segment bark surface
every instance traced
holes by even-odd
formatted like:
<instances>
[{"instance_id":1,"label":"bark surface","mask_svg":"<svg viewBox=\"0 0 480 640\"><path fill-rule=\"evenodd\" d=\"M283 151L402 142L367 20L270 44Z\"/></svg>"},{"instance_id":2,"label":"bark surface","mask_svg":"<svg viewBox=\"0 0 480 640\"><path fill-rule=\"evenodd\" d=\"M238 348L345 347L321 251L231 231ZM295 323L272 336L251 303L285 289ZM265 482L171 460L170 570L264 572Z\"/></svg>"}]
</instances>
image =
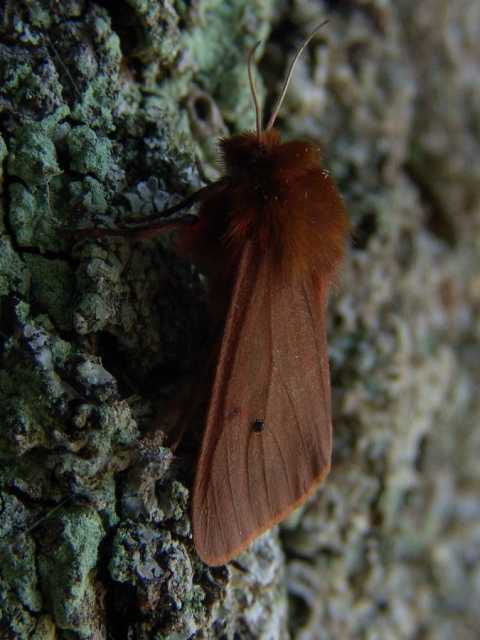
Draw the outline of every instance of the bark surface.
<instances>
[{"instance_id":1,"label":"bark surface","mask_svg":"<svg viewBox=\"0 0 480 640\"><path fill-rule=\"evenodd\" d=\"M478 360L480 178L479 0L332 1L216 0L40 1L5 0L0 7L0 430L0 638L33 640L230 638L301 639L474 639L478 634L480 502ZM171 252L169 237L142 243L121 239L75 242L66 230L93 225L112 225L160 211L201 186L197 159L214 179L217 138L255 126L245 64L246 52L261 38L258 90L270 105L281 84L290 54L316 23L330 20L300 61L279 120L284 137L319 140L348 207L353 231L347 264L329 306L328 321L334 409L334 462L329 479L301 512L256 542L234 565L210 570L197 557L190 538L189 499L196 444L173 455L159 433L148 435L152 423L162 426L166 409L192 371L196 346L205 339L204 279Z\"/></svg>"}]
</instances>

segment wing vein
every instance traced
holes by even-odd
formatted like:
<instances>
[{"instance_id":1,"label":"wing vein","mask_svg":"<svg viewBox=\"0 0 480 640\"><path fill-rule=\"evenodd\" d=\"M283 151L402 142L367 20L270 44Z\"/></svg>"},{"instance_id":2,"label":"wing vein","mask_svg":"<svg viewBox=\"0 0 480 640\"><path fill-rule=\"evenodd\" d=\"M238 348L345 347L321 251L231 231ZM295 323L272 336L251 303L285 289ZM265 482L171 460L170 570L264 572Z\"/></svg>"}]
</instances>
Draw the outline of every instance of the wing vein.
<instances>
[{"instance_id":1,"label":"wing vein","mask_svg":"<svg viewBox=\"0 0 480 640\"><path fill-rule=\"evenodd\" d=\"M251 489L251 485L248 472L249 466L250 451L252 440L252 434L250 431L247 440L246 452L245 461L245 467L247 470L247 493L248 501L250 509L250 513L255 513L252 497Z\"/></svg>"},{"instance_id":2,"label":"wing vein","mask_svg":"<svg viewBox=\"0 0 480 640\"><path fill-rule=\"evenodd\" d=\"M231 463L231 453L229 444L227 442L226 446L227 466L228 488L230 494L230 498L233 509L236 526L238 532L241 538L242 530L239 519L238 512L237 501L234 495L232 484L232 480L231 473L234 469L236 471L235 467Z\"/></svg>"},{"instance_id":3,"label":"wing vein","mask_svg":"<svg viewBox=\"0 0 480 640\"><path fill-rule=\"evenodd\" d=\"M217 492L213 490L213 504L215 512L215 519L211 521L220 523L223 521L222 520L219 516L218 501ZM218 528L221 534L221 536L223 540L223 544L224 548L228 548L228 543L226 537L225 532L222 526L219 526ZM211 538L206 538L209 539Z\"/></svg>"},{"instance_id":4,"label":"wing vein","mask_svg":"<svg viewBox=\"0 0 480 640\"><path fill-rule=\"evenodd\" d=\"M311 303L307 293L305 284L304 282L302 289L309 317L311 322L311 326L315 328L315 318L311 307ZM328 394L325 388L325 380L323 375L320 376L320 380L322 391L322 398L324 406L327 401ZM317 354L322 354L322 347L319 343L316 330L312 332L316 347ZM323 366L323 361L320 365Z\"/></svg>"},{"instance_id":5,"label":"wing vein","mask_svg":"<svg viewBox=\"0 0 480 640\"><path fill-rule=\"evenodd\" d=\"M288 467L288 466L285 459L283 451L274 432L272 431L272 437L276 445L279 452L283 467L284 471L284 474L286 478L288 487L291 494L293 495L294 491L292 490L292 486L290 481L290 477L287 471Z\"/></svg>"},{"instance_id":6,"label":"wing vein","mask_svg":"<svg viewBox=\"0 0 480 640\"><path fill-rule=\"evenodd\" d=\"M267 307L268 319L267 326L269 330L268 337L269 348L268 349L269 358L268 377L268 382L266 390L265 409L267 411L270 404L272 382L273 372L275 368L274 355L273 356L274 351L272 315L272 290L270 274L270 270L268 270L268 276L267 289L269 292L269 297ZM271 498L271 494L266 471L266 460L264 452L264 442L262 438L262 461L264 482L266 490L268 503L272 509L273 504ZM272 432L274 428L273 425L271 428Z\"/></svg>"}]
</instances>

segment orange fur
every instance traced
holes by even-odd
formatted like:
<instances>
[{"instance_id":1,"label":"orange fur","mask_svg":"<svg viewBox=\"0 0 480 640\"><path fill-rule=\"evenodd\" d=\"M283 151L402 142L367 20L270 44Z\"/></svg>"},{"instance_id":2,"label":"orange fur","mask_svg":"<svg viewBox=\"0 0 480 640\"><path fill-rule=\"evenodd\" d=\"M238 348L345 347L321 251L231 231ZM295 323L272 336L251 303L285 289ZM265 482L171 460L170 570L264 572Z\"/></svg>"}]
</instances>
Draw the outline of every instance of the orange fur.
<instances>
[{"instance_id":1,"label":"orange fur","mask_svg":"<svg viewBox=\"0 0 480 640\"><path fill-rule=\"evenodd\" d=\"M185 252L215 281L220 267L223 282L227 271L234 271L246 239L252 239L261 254L274 262L279 274L288 279L300 277L310 272L333 275L343 258L345 239L348 229L347 216L341 199L331 178L321 166L320 152L313 143L298 141L281 143L279 134L273 130L261 134L259 141L255 133L241 134L222 141L221 145L226 177L224 190L203 202L197 226L185 230L180 240ZM217 252L223 247L222 256Z\"/></svg>"},{"instance_id":2,"label":"orange fur","mask_svg":"<svg viewBox=\"0 0 480 640\"><path fill-rule=\"evenodd\" d=\"M212 387L204 436L195 479L192 509L194 542L199 556L210 565L223 564L242 551L252 540L306 500L330 469L331 441L330 385L325 326L325 309L329 289L343 257L348 224L344 206L331 178L321 165L320 151L311 143L299 141L281 143L278 132L270 131L257 135L250 132L221 141L226 176L202 200L197 223L180 231L180 246L210 279L210 309L215 329L217 362L211 372ZM262 423L260 432L253 426Z\"/></svg>"}]
</instances>

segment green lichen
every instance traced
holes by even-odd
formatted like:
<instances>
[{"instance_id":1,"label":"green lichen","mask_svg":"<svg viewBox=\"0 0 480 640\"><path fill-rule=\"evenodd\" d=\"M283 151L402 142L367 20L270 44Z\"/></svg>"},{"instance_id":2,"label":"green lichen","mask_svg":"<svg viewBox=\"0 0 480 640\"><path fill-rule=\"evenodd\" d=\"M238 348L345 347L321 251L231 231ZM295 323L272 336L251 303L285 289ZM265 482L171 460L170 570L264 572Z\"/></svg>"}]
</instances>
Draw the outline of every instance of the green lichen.
<instances>
[{"instance_id":1,"label":"green lichen","mask_svg":"<svg viewBox=\"0 0 480 640\"><path fill-rule=\"evenodd\" d=\"M0 44L0 91L5 101L11 108L13 113L22 120L22 116L29 119L32 123L41 124L40 120L45 119L45 115L53 113L62 103L61 93L62 88L54 66L48 58L45 48L48 40L36 30L16 21L15 27L20 31L24 28L21 36L25 45L32 44L32 49L28 50L25 46L11 47L4 44ZM34 117L39 107L42 111L42 119Z\"/></svg>"},{"instance_id":2,"label":"green lichen","mask_svg":"<svg viewBox=\"0 0 480 640\"><path fill-rule=\"evenodd\" d=\"M102 183L90 176L87 176L81 181L70 183L70 191L75 203L87 210L94 213L105 213L107 210L107 205L106 190Z\"/></svg>"},{"instance_id":3,"label":"green lichen","mask_svg":"<svg viewBox=\"0 0 480 640\"><path fill-rule=\"evenodd\" d=\"M12 540L19 531L26 529L29 515L29 511L21 501L13 495L3 492L0 495L0 538L4 541Z\"/></svg>"},{"instance_id":4,"label":"green lichen","mask_svg":"<svg viewBox=\"0 0 480 640\"><path fill-rule=\"evenodd\" d=\"M54 143L42 127L31 125L26 125L23 129L19 131L12 146L8 164L8 171L10 175L15 176L27 183L32 185L45 184L54 176L60 174L60 168L57 162L56 151Z\"/></svg>"},{"instance_id":5,"label":"green lichen","mask_svg":"<svg viewBox=\"0 0 480 640\"><path fill-rule=\"evenodd\" d=\"M156 1L134 0L128 0L128 5L133 9L136 21L141 27L142 40L132 53L146 63L157 61L171 64L180 51L181 41L181 33L178 27L179 17L172 5Z\"/></svg>"},{"instance_id":6,"label":"green lichen","mask_svg":"<svg viewBox=\"0 0 480 640\"><path fill-rule=\"evenodd\" d=\"M34 324L22 314L29 314L27 305L18 304L16 310L19 318L22 317L18 336L7 341L4 350L4 368L0 372L0 387L2 391L0 409L4 427L1 434L1 444L3 448L3 455L22 455L32 448L50 443L53 435L60 427L61 419L58 403L63 398L64 388L55 367L64 364L69 350L68 345L56 337L50 336L48 330L52 325ZM22 349L22 341L29 346L27 350Z\"/></svg>"},{"instance_id":7,"label":"green lichen","mask_svg":"<svg viewBox=\"0 0 480 640\"><path fill-rule=\"evenodd\" d=\"M39 573L43 584L47 591L47 595L56 623L60 628L73 630L82 638L90 638L95 625L91 608L92 604L95 600L95 584L94 571L96 566L100 544L105 534L101 520L94 510L77 508L66 510L52 519L50 536L44 539L40 545L38 559Z\"/></svg>"},{"instance_id":8,"label":"green lichen","mask_svg":"<svg viewBox=\"0 0 480 640\"><path fill-rule=\"evenodd\" d=\"M255 116L252 107L245 61L247 52L257 41L265 39L269 31L268 21L272 15L273 5L269 2L258 2L246 3L241 0L227 3L219 1L202 4L200 11L202 26L187 34L189 50L199 69L197 80L201 86L216 98L225 118L235 131L242 131L255 128ZM258 26L253 33L248 33L244 25L250 21ZM261 80L259 86L261 92Z\"/></svg>"},{"instance_id":9,"label":"green lichen","mask_svg":"<svg viewBox=\"0 0 480 640\"><path fill-rule=\"evenodd\" d=\"M53 178L52 181L37 187L33 186L29 189L20 183L13 183L10 188L11 207L10 212L10 218L15 230L15 239L18 244L26 248L36 247L42 250L58 251L65 244L65 240L57 235L55 228L59 226L58 222L55 218L53 211L56 202L61 197L62 183Z\"/></svg>"},{"instance_id":10,"label":"green lichen","mask_svg":"<svg viewBox=\"0 0 480 640\"><path fill-rule=\"evenodd\" d=\"M59 260L52 260L31 254L25 254L24 261L31 273L31 286L32 302L39 305L52 319L60 329L67 330L72 329L72 305L74 276L70 267L66 262Z\"/></svg>"},{"instance_id":11,"label":"green lichen","mask_svg":"<svg viewBox=\"0 0 480 640\"><path fill-rule=\"evenodd\" d=\"M187 638L200 629L199 623L202 619L205 594L193 581L194 575L192 564L184 545L173 540L169 533L146 526L126 522L116 531L109 568L112 578L118 582L136 585L138 607L146 613L154 613L160 601L166 596L175 608L183 610L182 618L177 622L175 634L181 637ZM138 632L140 625L136 625Z\"/></svg>"},{"instance_id":12,"label":"green lichen","mask_svg":"<svg viewBox=\"0 0 480 640\"><path fill-rule=\"evenodd\" d=\"M32 539L23 533L28 521L28 511L22 503L15 497L6 493L0 493L0 618L6 628L10 628L13 637L28 637L35 625L35 619L34 615L41 607L41 600L35 566L35 551Z\"/></svg>"},{"instance_id":13,"label":"green lichen","mask_svg":"<svg viewBox=\"0 0 480 640\"><path fill-rule=\"evenodd\" d=\"M128 254L110 257L106 249L98 245L91 248L83 246L82 251L87 263L86 269L80 272L78 280L78 287L83 294L74 311L74 321L77 332L83 334L104 329L108 322L113 319L118 311L120 299L124 297L126 293L122 280L122 275Z\"/></svg>"},{"instance_id":14,"label":"green lichen","mask_svg":"<svg viewBox=\"0 0 480 640\"><path fill-rule=\"evenodd\" d=\"M55 251L64 246L65 240L59 237L55 230L59 227L59 219L55 211L58 207L62 208L64 183L62 177L63 171L58 162L57 146L69 128L62 121L69 113L68 107L59 109L39 123L21 125L11 143L11 152L8 157L7 170L13 180L9 188L10 205L9 216L18 243L27 247L37 246L42 249Z\"/></svg>"},{"instance_id":15,"label":"green lichen","mask_svg":"<svg viewBox=\"0 0 480 640\"><path fill-rule=\"evenodd\" d=\"M111 165L112 159L112 142L107 138L99 138L93 130L86 126L79 126L71 129L67 136L67 143L70 156L70 165L73 170L82 173L91 173L100 180L104 180Z\"/></svg>"},{"instance_id":16,"label":"green lichen","mask_svg":"<svg viewBox=\"0 0 480 640\"><path fill-rule=\"evenodd\" d=\"M8 592L0 586L0 614L2 621L2 625L5 629L11 638L30 638L35 629L36 623L35 616L30 614L21 604L17 596L14 592Z\"/></svg>"},{"instance_id":17,"label":"green lichen","mask_svg":"<svg viewBox=\"0 0 480 640\"><path fill-rule=\"evenodd\" d=\"M6 296L8 293L17 292L24 295L27 291L30 283L30 277L29 273L21 259L14 250L9 239L4 236L0 236L0 296Z\"/></svg>"},{"instance_id":18,"label":"green lichen","mask_svg":"<svg viewBox=\"0 0 480 640\"><path fill-rule=\"evenodd\" d=\"M1 573L6 588L16 594L20 602L25 608L33 613L38 613L42 607L42 598L39 589L38 578L35 565L36 551L33 539L27 534L18 533L13 536L8 536L0 545Z\"/></svg>"}]
</instances>

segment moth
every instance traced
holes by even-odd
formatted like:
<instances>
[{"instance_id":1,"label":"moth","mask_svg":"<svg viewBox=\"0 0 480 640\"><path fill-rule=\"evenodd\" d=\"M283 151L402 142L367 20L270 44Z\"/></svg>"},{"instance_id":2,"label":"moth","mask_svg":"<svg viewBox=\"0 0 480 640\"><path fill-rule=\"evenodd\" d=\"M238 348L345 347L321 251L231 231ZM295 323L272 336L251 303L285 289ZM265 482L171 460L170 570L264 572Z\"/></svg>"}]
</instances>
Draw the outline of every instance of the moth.
<instances>
[{"instance_id":1,"label":"moth","mask_svg":"<svg viewBox=\"0 0 480 640\"><path fill-rule=\"evenodd\" d=\"M149 238L173 227L178 231L178 252L187 257L208 277L210 314L217 331L205 428L193 486L192 517L194 545L201 559L210 566L221 565L233 559L255 539L305 501L329 472L332 446L331 398L325 315L328 295L343 259L349 227L345 207L332 178L323 167L321 153L316 144L300 140L282 142L280 134L273 128L298 58L324 22L307 37L291 63L283 88L265 129L253 79L252 62L258 43L249 54L248 72L256 116L256 130L224 139L219 143L224 165L224 176L163 213L169 216L195 202L200 203L198 218L148 220L136 225L129 232L136 238ZM98 230L92 235L125 235L126 229L116 231Z\"/></svg>"}]
</instances>

